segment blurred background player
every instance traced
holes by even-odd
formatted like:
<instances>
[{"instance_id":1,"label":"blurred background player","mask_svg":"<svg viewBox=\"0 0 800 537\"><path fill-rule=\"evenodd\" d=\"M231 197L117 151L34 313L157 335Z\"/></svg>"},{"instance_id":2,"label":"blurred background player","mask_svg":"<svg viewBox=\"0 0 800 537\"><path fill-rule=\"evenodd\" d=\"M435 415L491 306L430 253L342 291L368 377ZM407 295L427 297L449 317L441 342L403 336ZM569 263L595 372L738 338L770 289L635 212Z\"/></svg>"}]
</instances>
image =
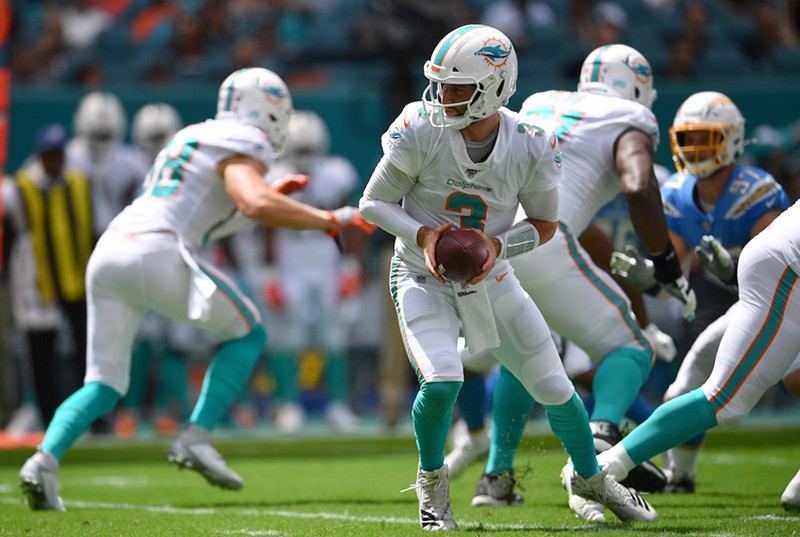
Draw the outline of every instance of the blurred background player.
<instances>
[{"instance_id":1,"label":"blurred background player","mask_svg":"<svg viewBox=\"0 0 800 537\"><path fill-rule=\"evenodd\" d=\"M226 489L239 490L244 480L229 468L218 451L211 445L211 433L242 389L263 350L266 333L255 305L225 275L197 258L194 253L210 238L235 232L236 226L224 227L221 223L258 221L265 225L321 228L335 235L347 227L370 229L353 206L329 211L309 207L272 190L263 181L272 159L284 149L293 100L282 78L261 67L231 73L219 87L216 118L182 128L159 154L148 175L141 195L115 218L95 248L87 268L88 335L87 370L83 386L60 405L39 448L20 469L20 486L32 509L65 511L57 478L60 459L93 421L113 409L129 387L132 345L144 314L151 310L209 333L221 342L205 374L204 384L187 427L170 447L169 462L200 473L212 484Z\"/></svg>"},{"instance_id":2,"label":"blurred background player","mask_svg":"<svg viewBox=\"0 0 800 537\"><path fill-rule=\"evenodd\" d=\"M326 395L325 417L334 430L351 431L357 426L357 419L348 402L350 381L348 351L349 334L358 313L356 300L361 289L361 261L353 256L343 256L324 231L292 229L267 229L267 270L263 273L262 296L267 308L264 314L273 330L268 345L271 368L276 382L274 418L275 424L283 432L295 432L303 427L305 415L298 375L299 366L307 351L317 349L325 362L321 381ZM278 162L267 180L293 174L307 175L309 180L306 188L290 197L321 209L331 209L346 204L360 182L355 169L349 161L341 157L329 155L330 142L328 129L321 117L312 111L299 110L289 120L289 139L285 158Z\"/></svg>"},{"instance_id":3,"label":"blurred background player","mask_svg":"<svg viewBox=\"0 0 800 537\"><path fill-rule=\"evenodd\" d=\"M790 203L782 188L770 174L758 167L737 165L745 146L745 120L737 106L723 93L697 92L685 100L676 113L670 133L673 160L678 171L665 182L662 189L666 219L678 257L686 273L691 269L694 248L702 264L694 270L701 291L694 331L701 329L683 360L677 376L664 395L665 401L697 389L709 377L722 336L728 324L731 305L736 302L736 258L744 245L768 226ZM672 450L667 458L668 492L694 492L697 460L703 439L701 435ZM652 291L656 283L650 277L648 266L633 248L627 248L625 253L614 253L613 270L639 289ZM791 376L788 383L794 393L800 393L800 385Z\"/></svg>"},{"instance_id":4,"label":"blurred background player","mask_svg":"<svg viewBox=\"0 0 800 537\"><path fill-rule=\"evenodd\" d=\"M27 352L25 360L31 373L41 426L47 427L60 403L80 386L85 372L86 334L87 329L85 276L87 263L96 238L94 232L90 182L85 174L67 164L64 151L68 140L65 128L59 124L50 124L41 128L36 137L33 154L11 180L4 181L3 200L8 226L4 232L11 254L9 261L11 302L14 322L22 332ZM68 339L60 337L62 326L67 326Z\"/></svg>"},{"instance_id":5,"label":"blurred background player","mask_svg":"<svg viewBox=\"0 0 800 537\"><path fill-rule=\"evenodd\" d=\"M200 341L209 344L197 331L161 317L151 311L145 317L133 348L130 388L122 400L114 421L114 433L123 438L135 436L141 419L149 417L156 432L167 437L178 432L178 424L185 418L189 408L187 388L187 377L188 373L185 344ZM149 162L154 162L159 152L184 125L178 111L168 103L155 102L143 105L134 115L131 124L131 139ZM152 408L147 408L152 379L155 388L152 392Z\"/></svg>"}]
</instances>

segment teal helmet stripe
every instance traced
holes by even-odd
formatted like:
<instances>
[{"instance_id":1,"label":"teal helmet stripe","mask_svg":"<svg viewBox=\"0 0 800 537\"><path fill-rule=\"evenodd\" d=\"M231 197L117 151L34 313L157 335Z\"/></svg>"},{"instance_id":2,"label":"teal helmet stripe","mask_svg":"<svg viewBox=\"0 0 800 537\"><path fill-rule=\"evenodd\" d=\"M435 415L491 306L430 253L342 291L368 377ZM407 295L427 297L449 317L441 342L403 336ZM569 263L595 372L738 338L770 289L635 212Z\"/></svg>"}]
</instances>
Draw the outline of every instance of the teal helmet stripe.
<instances>
[{"instance_id":1,"label":"teal helmet stripe","mask_svg":"<svg viewBox=\"0 0 800 537\"><path fill-rule=\"evenodd\" d=\"M613 45L605 45L599 50L593 62L593 67L591 76L590 81L595 82L599 81L600 69L602 62L601 57L603 53L609 49Z\"/></svg>"},{"instance_id":2,"label":"teal helmet stripe","mask_svg":"<svg viewBox=\"0 0 800 537\"><path fill-rule=\"evenodd\" d=\"M798 279L798 275L788 266L780 279L775 291L767 316L761 328L721 389L710 397L709 402L716 415L737 394L744 383L767 352L782 324L790 295Z\"/></svg>"},{"instance_id":3,"label":"teal helmet stripe","mask_svg":"<svg viewBox=\"0 0 800 537\"><path fill-rule=\"evenodd\" d=\"M232 103L234 88L234 82L237 76L243 72L248 70L247 68L243 68L233 73L230 77L230 82L227 88L227 93L225 101L224 111L231 111L231 107Z\"/></svg>"},{"instance_id":4,"label":"teal helmet stripe","mask_svg":"<svg viewBox=\"0 0 800 537\"><path fill-rule=\"evenodd\" d=\"M464 26L461 28L452 32L448 38L443 42L435 56L434 65L441 65L444 57L451 46L458 38L469 31L479 28L485 28L485 25L475 24Z\"/></svg>"}]
</instances>

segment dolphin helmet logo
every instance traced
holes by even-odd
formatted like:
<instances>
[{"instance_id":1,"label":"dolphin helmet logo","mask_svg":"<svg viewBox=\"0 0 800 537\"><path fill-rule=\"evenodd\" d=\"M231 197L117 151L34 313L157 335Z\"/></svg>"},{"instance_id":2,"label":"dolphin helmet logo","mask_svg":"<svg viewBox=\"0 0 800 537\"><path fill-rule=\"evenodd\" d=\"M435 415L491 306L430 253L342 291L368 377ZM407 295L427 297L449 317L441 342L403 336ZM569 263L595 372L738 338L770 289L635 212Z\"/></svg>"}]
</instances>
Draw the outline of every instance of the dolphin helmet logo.
<instances>
[{"instance_id":1,"label":"dolphin helmet logo","mask_svg":"<svg viewBox=\"0 0 800 537\"><path fill-rule=\"evenodd\" d=\"M274 104L277 104L281 102L287 97L286 92L282 89L276 86L267 86L262 89L268 101Z\"/></svg>"},{"instance_id":2,"label":"dolphin helmet logo","mask_svg":"<svg viewBox=\"0 0 800 537\"><path fill-rule=\"evenodd\" d=\"M473 54L477 56L483 57L488 64L496 68L504 67L511 53L511 47L498 38L489 38L484 43L482 47Z\"/></svg>"},{"instance_id":3,"label":"dolphin helmet logo","mask_svg":"<svg viewBox=\"0 0 800 537\"><path fill-rule=\"evenodd\" d=\"M643 83L649 80L652 75L652 70L642 56L630 55L625 60L623 64L631 70L638 81Z\"/></svg>"}]
</instances>

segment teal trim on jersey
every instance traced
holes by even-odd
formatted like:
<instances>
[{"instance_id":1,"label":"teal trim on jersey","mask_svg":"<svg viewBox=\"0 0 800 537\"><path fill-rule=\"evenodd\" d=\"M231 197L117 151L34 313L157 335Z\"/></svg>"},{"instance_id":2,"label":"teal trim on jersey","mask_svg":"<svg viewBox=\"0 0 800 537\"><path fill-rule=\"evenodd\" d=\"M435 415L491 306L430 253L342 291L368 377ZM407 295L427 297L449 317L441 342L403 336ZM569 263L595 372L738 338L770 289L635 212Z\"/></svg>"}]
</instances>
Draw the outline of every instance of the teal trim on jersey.
<instances>
[{"instance_id":1,"label":"teal trim on jersey","mask_svg":"<svg viewBox=\"0 0 800 537\"><path fill-rule=\"evenodd\" d=\"M418 367L411 351L405 331L402 312L400 308L398 297L398 289L397 285L398 271L401 261L398 257L393 257L390 270L390 291L391 297L398 315L398 320L402 338L407 357L414 370L416 377L422 383L424 380Z\"/></svg>"},{"instance_id":2,"label":"teal trim on jersey","mask_svg":"<svg viewBox=\"0 0 800 537\"><path fill-rule=\"evenodd\" d=\"M595 57L593 63L593 67L590 81L595 82L599 81L600 68L602 64L601 57L605 51L609 49L613 45L604 45Z\"/></svg>"},{"instance_id":3,"label":"teal trim on jersey","mask_svg":"<svg viewBox=\"0 0 800 537\"><path fill-rule=\"evenodd\" d=\"M559 226L563 233L567 241L570 255L580 270L589 281L613 304L617 307L624 322L633 333L635 338L645 351L653 355L655 351L649 341L644 335L638 324L632 315L623 296L607 285L602 279L598 278L592 269L580 255L578 249L575 239L569 232L566 226L563 222L559 222Z\"/></svg>"},{"instance_id":4,"label":"teal trim on jersey","mask_svg":"<svg viewBox=\"0 0 800 537\"><path fill-rule=\"evenodd\" d=\"M208 243L209 239L213 232L225 225L235 217L237 213L237 209L233 209L229 215L212 226L203 236L202 241L202 245L204 246Z\"/></svg>"},{"instance_id":5,"label":"teal trim on jersey","mask_svg":"<svg viewBox=\"0 0 800 537\"><path fill-rule=\"evenodd\" d=\"M83 386L63 402L57 409L53 419L48 427L41 445L41 450L52 454L59 462L64 454L89 427L95 420L112 411L119 401L121 396L118 392L109 386L98 382L91 382Z\"/></svg>"},{"instance_id":6,"label":"teal trim on jersey","mask_svg":"<svg viewBox=\"0 0 800 537\"><path fill-rule=\"evenodd\" d=\"M772 342L775 335L780 328L790 293L798 279L798 275L788 267L787 267L780 279L773 296L767 317L758 333L720 391L714 394L709 401L714 412L716 415L734 397L766 352Z\"/></svg>"},{"instance_id":7,"label":"teal trim on jersey","mask_svg":"<svg viewBox=\"0 0 800 537\"><path fill-rule=\"evenodd\" d=\"M238 292L232 287L209 271L204 267L198 263L199 268L204 272L231 301L240 312L247 322L250 330L252 330L260 325L253 313L246 306L239 296Z\"/></svg>"},{"instance_id":8,"label":"teal trim on jersey","mask_svg":"<svg viewBox=\"0 0 800 537\"><path fill-rule=\"evenodd\" d=\"M458 30L453 32L447 40L440 46L433 63L438 66L441 65L442 61L452 44L461 36L471 30L478 28L484 27L486 26L474 24L465 26Z\"/></svg>"}]
</instances>

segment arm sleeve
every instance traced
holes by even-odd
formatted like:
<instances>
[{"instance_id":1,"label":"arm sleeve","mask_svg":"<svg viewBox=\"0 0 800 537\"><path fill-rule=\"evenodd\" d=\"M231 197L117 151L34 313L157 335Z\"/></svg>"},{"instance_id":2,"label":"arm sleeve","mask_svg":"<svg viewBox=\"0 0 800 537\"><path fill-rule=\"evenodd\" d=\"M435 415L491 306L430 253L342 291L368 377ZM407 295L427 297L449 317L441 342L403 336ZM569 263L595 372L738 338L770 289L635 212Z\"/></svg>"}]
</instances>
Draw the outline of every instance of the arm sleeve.
<instances>
[{"instance_id":1,"label":"arm sleeve","mask_svg":"<svg viewBox=\"0 0 800 537\"><path fill-rule=\"evenodd\" d=\"M399 203L403 197L415 185L415 179L406 174L383 157L377 166L368 183L359 204L360 211L365 220L377 225L382 229L391 234L412 243L416 242L417 233L422 224L410 216Z\"/></svg>"},{"instance_id":2,"label":"arm sleeve","mask_svg":"<svg viewBox=\"0 0 800 537\"><path fill-rule=\"evenodd\" d=\"M559 203L559 192L557 187L546 191L540 192L536 192L535 195L527 195L524 197L520 197L520 202L527 217L533 219L553 222L559 219L558 207Z\"/></svg>"}]
</instances>

